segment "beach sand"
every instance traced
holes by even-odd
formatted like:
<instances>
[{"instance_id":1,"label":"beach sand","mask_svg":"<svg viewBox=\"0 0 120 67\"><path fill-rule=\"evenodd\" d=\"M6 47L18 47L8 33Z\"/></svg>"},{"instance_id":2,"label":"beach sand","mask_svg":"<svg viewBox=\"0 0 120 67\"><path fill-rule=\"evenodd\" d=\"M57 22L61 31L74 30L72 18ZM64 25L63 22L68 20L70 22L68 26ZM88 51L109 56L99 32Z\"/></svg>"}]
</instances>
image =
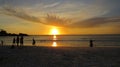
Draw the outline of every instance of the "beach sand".
<instances>
[{"instance_id":1,"label":"beach sand","mask_svg":"<svg viewBox=\"0 0 120 67\"><path fill-rule=\"evenodd\" d=\"M79 48L75 47L38 47L28 46L21 48L19 48L15 47L14 49L10 49L10 46L3 46L5 47L0 47L0 67L120 67L120 47L92 47L94 48L86 47L77 47Z\"/></svg>"}]
</instances>

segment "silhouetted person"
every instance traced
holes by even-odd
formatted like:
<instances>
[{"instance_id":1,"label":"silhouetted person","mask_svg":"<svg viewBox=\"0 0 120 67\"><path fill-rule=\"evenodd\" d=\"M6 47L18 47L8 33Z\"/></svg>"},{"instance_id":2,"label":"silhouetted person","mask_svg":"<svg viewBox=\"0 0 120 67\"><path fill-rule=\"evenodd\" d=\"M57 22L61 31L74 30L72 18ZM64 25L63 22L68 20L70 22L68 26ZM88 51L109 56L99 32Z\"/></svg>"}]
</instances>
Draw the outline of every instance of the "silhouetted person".
<instances>
[{"instance_id":1,"label":"silhouetted person","mask_svg":"<svg viewBox=\"0 0 120 67\"><path fill-rule=\"evenodd\" d=\"M34 38L33 37L32 44L33 45L35 45L36 42Z\"/></svg>"},{"instance_id":2,"label":"silhouetted person","mask_svg":"<svg viewBox=\"0 0 120 67\"><path fill-rule=\"evenodd\" d=\"M17 36L16 41L18 47L19 45L19 36Z\"/></svg>"},{"instance_id":3,"label":"silhouetted person","mask_svg":"<svg viewBox=\"0 0 120 67\"><path fill-rule=\"evenodd\" d=\"M1 46L3 46L3 42L4 43L2 39L1 41Z\"/></svg>"},{"instance_id":4,"label":"silhouetted person","mask_svg":"<svg viewBox=\"0 0 120 67\"><path fill-rule=\"evenodd\" d=\"M24 42L24 38L25 37L21 36L20 41L20 46L23 46Z\"/></svg>"},{"instance_id":5,"label":"silhouetted person","mask_svg":"<svg viewBox=\"0 0 120 67\"><path fill-rule=\"evenodd\" d=\"M11 48L12 50L15 46L15 38L13 38L13 42Z\"/></svg>"},{"instance_id":6,"label":"silhouetted person","mask_svg":"<svg viewBox=\"0 0 120 67\"><path fill-rule=\"evenodd\" d=\"M90 40L90 47L93 47L93 40Z\"/></svg>"},{"instance_id":7,"label":"silhouetted person","mask_svg":"<svg viewBox=\"0 0 120 67\"><path fill-rule=\"evenodd\" d=\"M15 45L15 38L13 38L13 45Z\"/></svg>"}]
</instances>

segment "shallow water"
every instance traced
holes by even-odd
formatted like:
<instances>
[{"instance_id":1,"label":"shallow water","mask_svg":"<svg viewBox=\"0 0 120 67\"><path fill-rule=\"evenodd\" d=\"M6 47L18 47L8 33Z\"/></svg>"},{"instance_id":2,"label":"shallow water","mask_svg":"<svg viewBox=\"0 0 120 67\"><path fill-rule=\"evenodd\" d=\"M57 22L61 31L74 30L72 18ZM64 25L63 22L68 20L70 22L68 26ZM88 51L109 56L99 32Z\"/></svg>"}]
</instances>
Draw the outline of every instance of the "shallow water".
<instances>
[{"instance_id":1,"label":"shallow water","mask_svg":"<svg viewBox=\"0 0 120 67\"><path fill-rule=\"evenodd\" d=\"M61 35L55 36L47 35L49 36L45 35L40 35L42 36L25 36L24 39L24 45L28 46L32 46L32 39L34 38L36 41L36 46L51 46L55 45L60 46L77 47L89 47L89 40L93 40L94 47L95 45L96 47L103 46L120 46L120 35L63 35L65 36ZM3 40L4 41L4 45L12 45L12 41L14 37L15 36L0 36L0 40Z\"/></svg>"}]
</instances>

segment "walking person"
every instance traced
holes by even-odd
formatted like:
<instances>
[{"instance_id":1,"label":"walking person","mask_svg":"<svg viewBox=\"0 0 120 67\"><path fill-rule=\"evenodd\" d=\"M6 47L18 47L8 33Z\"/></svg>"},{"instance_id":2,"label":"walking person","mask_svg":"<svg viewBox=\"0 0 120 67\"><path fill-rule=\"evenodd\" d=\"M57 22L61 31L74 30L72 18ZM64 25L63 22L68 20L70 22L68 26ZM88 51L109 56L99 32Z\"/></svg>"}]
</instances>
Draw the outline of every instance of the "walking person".
<instances>
[{"instance_id":1,"label":"walking person","mask_svg":"<svg viewBox=\"0 0 120 67\"><path fill-rule=\"evenodd\" d=\"M90 47L93 47L93 40L90 40Z\"/></svg>"},{"instance_id":2,"label":"walking person","mask_svg":"<svg viewBox=\"0 0 120 67\"><path fill-rule=\"evenodd\" d=\"M25 37L21 36L20 41L20 46L23 46L24 42L24 38Z\"/></svg>"},{"instance_id":3,"label":"walking person","mask_svg":"<svg viewBox=\"0 0 120 67\"><path fill-rule=\"evenodd\" d=\"M37 44L36 43L35 39L33 37L32 44L33 45Z\"/></svg>"},{"instance_id":4,"label":"walking person","mask_svg":"<svg viewBox=\"0 0 120 67\"><path fill-rule=\"evenodd\" d=\"M18 35L16 39L17 47L19 46L19 37Z\"/></svg>"}]
</instances>

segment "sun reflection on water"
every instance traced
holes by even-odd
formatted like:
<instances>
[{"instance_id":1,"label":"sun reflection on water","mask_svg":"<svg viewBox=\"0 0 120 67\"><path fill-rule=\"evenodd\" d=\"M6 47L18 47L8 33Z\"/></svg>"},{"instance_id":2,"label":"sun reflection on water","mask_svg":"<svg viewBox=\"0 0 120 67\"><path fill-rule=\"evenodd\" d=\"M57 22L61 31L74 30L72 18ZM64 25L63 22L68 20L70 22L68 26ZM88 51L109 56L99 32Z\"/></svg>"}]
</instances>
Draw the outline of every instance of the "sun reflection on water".
<instances>
[{"instance_id":1,"label":"sun reflection on water","mask_svg":"<svg viewBox=\"0 0 120 67\"><path fill-rule=\"evenodd\" d=\"M53 37L53 40L57 40L57 38L55 34Z\"/></svg>"},{"instance_id":2,"label":"sun reflection on water","mask_svg":"<svg viewBox=\"0 0 120 67\"><path fill-rule=\"evenodd\" d=\"M52 47L57 47L57 41L56 43L57 37L56 35L53 35L53 42Z\"/></svg>"},{"instance_id":3,"label":"sun reflection on water","mask_svg":"<svg viewBox=\"0 0 120 67\"><path fill-rule=\"evenodd\" d=\"M57 42L53 42L52 46L55 47L57 47Z\"/></svg>"}]
</instances>

